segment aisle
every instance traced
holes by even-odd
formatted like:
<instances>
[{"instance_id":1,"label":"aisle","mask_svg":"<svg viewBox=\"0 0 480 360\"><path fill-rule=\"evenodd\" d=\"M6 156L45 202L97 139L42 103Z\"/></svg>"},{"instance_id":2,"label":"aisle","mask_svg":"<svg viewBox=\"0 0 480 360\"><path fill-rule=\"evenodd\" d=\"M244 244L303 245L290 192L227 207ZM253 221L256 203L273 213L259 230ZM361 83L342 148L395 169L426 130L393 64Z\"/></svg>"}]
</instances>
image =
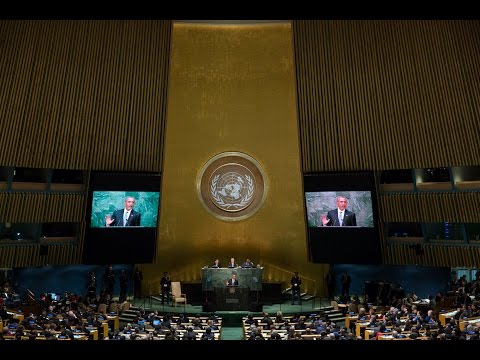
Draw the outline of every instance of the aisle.
<instances>
[{"instance_id":1,"label":"aisle","mask_svg":"<svg viewBox=\"0 0 480 360\"><path fill-rule=\"evenodd\" d=\"M227 327L223 326L221 330L221 340L243 340L244 336L242 327Z\"/></svg>"}]
</instances>

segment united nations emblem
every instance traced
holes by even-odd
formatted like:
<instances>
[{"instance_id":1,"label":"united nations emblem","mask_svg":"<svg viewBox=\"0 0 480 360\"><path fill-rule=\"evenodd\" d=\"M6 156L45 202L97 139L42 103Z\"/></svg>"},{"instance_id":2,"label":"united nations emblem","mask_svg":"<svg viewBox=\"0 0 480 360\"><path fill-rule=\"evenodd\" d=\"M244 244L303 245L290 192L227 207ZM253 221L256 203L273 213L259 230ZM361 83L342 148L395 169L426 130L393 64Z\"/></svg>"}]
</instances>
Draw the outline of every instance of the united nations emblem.
<instances>
[{"instance_id":1,"label":"united nations emblem","mask_svg":"<svg viewBox=\"0 0 480 360\"><path fill-rule=\"evenodd\" d=\"M255 195L255 180L253 174L247 168L237 164L228 164L216 169L209 180L210 188L210 196L215 205L225 211L240 211L246 208L253 202ZM224 171L224 167L233 167L230 165L236 165L238 169L231 171Z\"/></svg>"},{"instance_id":2,"label":"united nations emblem","mask_svg":"<svg viewBox=\"0 0 480 360\"><path fill-rule=\"evenodd\" d=\"M208 161L202 168L197 179L197 186L200 199L209 212L216 216L225 220L240 220L250 216L256 211L263 202L266 194L265 177L262 169L258 162L246 154L233 152L226 152L218 155Z\"/></svg>"}]
</instances>

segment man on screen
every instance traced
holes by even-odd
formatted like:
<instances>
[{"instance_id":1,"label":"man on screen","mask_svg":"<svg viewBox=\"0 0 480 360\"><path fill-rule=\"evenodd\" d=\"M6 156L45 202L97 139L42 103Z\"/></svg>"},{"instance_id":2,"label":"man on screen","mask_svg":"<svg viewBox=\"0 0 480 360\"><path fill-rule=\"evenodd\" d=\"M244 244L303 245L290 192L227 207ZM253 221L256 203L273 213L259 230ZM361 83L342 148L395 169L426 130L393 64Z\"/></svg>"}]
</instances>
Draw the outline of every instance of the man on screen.
<instances>
[{"instance_id":1,"label":"man on screen","mask_svg":"<svg viewBox=\"0 0 480 360\"><path fill-rule=\"evenodd\" d=\"M119 210L114 211L113 216L107 215L106 218L106 227L113 226L140 226L141 214L133 209L135 202L135 198L131 196L126 196L124 204L124 208Z\"/></svg>"},{"instance_id":2,"label":"man on screen","mask_svg":"<svg viewBox=\"0 0 480 360\"><path fill-rule=\"evenodd\" d=\"M346 209L348 202L346 198L342 196L338 196L336 199L337 205L337 209L330 210L327 215L323 214L321 215L322 225L325 226L357 226L356 221L355 213L350 211Z\"/></svg>"}]
</instances>

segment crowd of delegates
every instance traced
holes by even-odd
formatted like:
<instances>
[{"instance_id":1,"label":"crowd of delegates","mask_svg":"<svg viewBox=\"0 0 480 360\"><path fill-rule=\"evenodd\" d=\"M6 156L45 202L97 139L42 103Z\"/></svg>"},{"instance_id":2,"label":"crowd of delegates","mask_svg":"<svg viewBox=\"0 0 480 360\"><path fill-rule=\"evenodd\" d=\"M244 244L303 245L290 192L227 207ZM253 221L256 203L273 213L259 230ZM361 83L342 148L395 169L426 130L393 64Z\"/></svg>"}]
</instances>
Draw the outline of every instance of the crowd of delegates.
<instances>
[{"instance_id":1,"label":"crowd of delegates","mask_svg":"<svg viewBox=\"0 0 480 360\"><path fill-rule=\"evenodd\" d=\"M117 333L110 333L108 338L112 340L215 340L219 338L221 326L221 318L211 313L207 318L200 315L192 316L187 316L183 314L176 316L169 314L160 315L158 311L148 312L140 310L135 318Z\"/></svg>"},{"instance_id":2,"label":"crowd of delegates","mask_svg":"<svg viewBox=\"0 0 480 360\"><path fill-rule=\"evenodd\" d=\"M389 338L394 339L400 339L404 338L428 340L480 340L480 274L473 280L467 283L466 276L454 280L446 295L438 292L436 296L431 295L426 299L422 299L414 292L407 294L404 298L394 294L385 298L378 296L371 301L368 296L362 297L354 296L344 307L344 312L347 317L344 325L333 322L324 314L320 314L284 316L279 310L274 318L267 313L260 317L249 316L244 320L245 340L302 340L306 339L327 340L360 340L368 337L364 334L369 333L369 339ZM362 330L358 336L357 329L357 322L362 325ZM439 321L442 313L445 321ZM471 322L461 323L468 320Z\"/></svg>"},{"instance_id":3,"label":"crowd of delegates","mask_svg":"<svg viewBox=\"0 0 480 360\"><path fill-rule=\"evenodd\" d=\"M119 311L119 307L111 308L116 303L112 300L107 313L100 313L99 307L91 304L87 306L80 296L73 294L64 294L60 301L51 300L50 296L43 294L40 302L42 309L39 315L31 313L24 315L23 319L7 311L4 305L0 305L0 317L3 321L3 329L0 333L0 340L10 339L27 340L34 340L39 337L46 340L65 339L76 340L78 333L88 339L95 329L99 340L214 340L218 339L222 319L213 314L207 317L195 316L189 317L185 315L174 316L170 314L160 315L157 311L147 312L142 309L137 311L136 316L131 323L115 329L110 323L108 327L112 330L105 336L102 325L110 319L115 314L109 314L109 310L116 309L115 315Z\"/></svg>"},{"instance_id":4,"label":"crowd of delegates","mask_svg":"<svg viewBox=\"0 0 480 360\"><path fill-rule=\"evenodd\" d=\"M18 339L23 339L26 337L33 340L37 337L42 337L46 339L52 339L65 338L74 339L75 334L81 333L88 337L93 328L101 328L102 324L106 319L105 314L98 314L96 306L87 306L81 301L83 297L73 294L65 293L59 301L53 300L50 295L42 294L39 300L41 307L41 313L37 315L32 313L25 314L22 321L19 317L9 312L1 311L1 316L4 321L4 326L0 338L2 340L9 336L13 336ZM102 337L102 333L98 331L99 337Z\"/></svg>"},{"instance_id":5,"label":"crowd of delegates","mask_svg":"<svg viewBox=\"0 0 480 360\"><path fill-rule=\"evenodd\" d=\"M19 295L15 292L14 288L12 287L9 279L7 279L1 284L0 289L0 304L4 304L7 306L12 307L16 307L20 305L21 304L21 300Z\"/></svg>"},{"instance_id":6,"label":"crowd of delegates","mask_svg":"<svg viewBox=\"0 0 480 360\"><path fill-rule=\"evenodd\" d=\"M443 325L438 321L437 316L431 308L425 313L417 309L415 305L410 306L404 305L399 309L392 307L387 310L376 311L372 308L368 310L362 308L356 317L357 321L364 323L364 331L371 331L370 339L378 339L383 336L387 336L392 339L401 338L432 340L480 340L480 324L470 324L461 329L458 323L464 314L465 308L458 309L453 317ZM338 324L319 314L284 316L280 310L274 318L267 313L260 317L255 317L251 315L244 319L245 340L251 340L362 340L366 338L365 333L358 335L353 327ZM479 316L480 313L477 308L472 308L471 316Z\"/></svg>"}]
</instances>

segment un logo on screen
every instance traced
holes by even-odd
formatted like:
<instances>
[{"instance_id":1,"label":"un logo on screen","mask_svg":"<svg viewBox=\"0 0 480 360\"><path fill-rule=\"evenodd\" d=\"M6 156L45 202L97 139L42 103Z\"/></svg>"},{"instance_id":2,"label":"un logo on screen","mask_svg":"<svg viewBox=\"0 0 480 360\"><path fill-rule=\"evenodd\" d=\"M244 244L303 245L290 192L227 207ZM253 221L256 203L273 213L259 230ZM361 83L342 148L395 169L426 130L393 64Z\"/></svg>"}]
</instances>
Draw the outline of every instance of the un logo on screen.
<instances>
[{"instance_id":1,"label":"un logo on screen","mask_svg":"<svg viewBox=\"0 0 480 360\"><path fill-rule=\"evenodd\" d=\"M245 154L234 152L227 152L218 155L209 160L202 168L197 178L197 188L200 200L206 209L213 215L224 220L239 220L247 218L255 213L264 201L266 194L265 176L261 166L256 160Z\"/></svg>"}]
</instances>

